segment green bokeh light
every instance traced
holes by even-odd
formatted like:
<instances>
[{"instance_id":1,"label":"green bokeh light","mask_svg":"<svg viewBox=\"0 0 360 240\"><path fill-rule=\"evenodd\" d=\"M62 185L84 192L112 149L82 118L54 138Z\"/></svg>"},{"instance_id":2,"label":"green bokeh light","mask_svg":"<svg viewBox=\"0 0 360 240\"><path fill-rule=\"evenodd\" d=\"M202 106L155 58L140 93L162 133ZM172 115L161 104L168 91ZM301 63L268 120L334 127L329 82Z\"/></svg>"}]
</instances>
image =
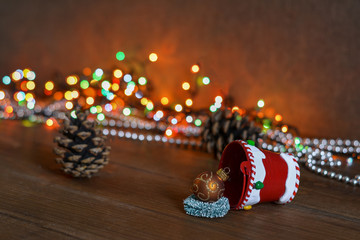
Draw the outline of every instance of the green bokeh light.
<instances>
[{"instance_id":1,"label":"green bokeh light","mask_svg":"<svg viewBox=\"0 0 360 240\"><path fill-rule=\"evenodd\" d=\"M125 53L120 51L116 53L116 59L120 61L123 61L125 58Z\"/></svg>"}]
</instances>

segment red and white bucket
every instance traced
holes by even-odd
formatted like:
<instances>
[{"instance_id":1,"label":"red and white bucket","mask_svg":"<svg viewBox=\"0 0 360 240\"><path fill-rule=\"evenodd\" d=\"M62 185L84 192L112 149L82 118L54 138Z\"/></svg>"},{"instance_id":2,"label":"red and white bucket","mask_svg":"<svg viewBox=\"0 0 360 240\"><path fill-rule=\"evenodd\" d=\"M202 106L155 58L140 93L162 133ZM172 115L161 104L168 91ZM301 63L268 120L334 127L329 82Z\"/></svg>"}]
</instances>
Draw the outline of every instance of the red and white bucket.
<instances>
[{"instance_id":1,"label":"red and white bucket","mask_svg":"<svg viewBox=\"0 0 360 240\"><path fill-rule=\"evenodd\" d=\"M295 158L291 155L283 153L279 154L258 148L252 146L241 140L237 140L228 144L224 150L220 161L219 168L230 168L229 180L225 182L225 189L224 196L229 199L230 207L234 209L242 209L246 206L250 206L262 202L274 202L280 204L285 204L291 202L295 196L299 187L300 175L300 168Z\"/></svg>"}]
</instances>

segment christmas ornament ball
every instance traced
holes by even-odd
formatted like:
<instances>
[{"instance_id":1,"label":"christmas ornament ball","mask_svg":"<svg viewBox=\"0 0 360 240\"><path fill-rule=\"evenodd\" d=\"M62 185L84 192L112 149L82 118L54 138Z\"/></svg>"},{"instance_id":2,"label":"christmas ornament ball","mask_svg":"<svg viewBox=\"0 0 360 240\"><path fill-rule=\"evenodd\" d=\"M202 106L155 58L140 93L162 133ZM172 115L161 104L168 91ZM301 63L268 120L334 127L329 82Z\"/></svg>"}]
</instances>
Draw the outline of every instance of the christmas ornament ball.
<instances>
[{"instance_id":1,"label":"christmas ornament ball","mask_svg":"<svg viewBox=\"0 0 360 240\"><path fill-rule=\"evenodd\" d=\"M220 199L223 195L225 188L224 182L223 181L220 177L220 176L209 171L207 171L198 175L193 182L191 189L194 194L199 200L207 202L214 202Z\"/></svg>"}]
</instances>

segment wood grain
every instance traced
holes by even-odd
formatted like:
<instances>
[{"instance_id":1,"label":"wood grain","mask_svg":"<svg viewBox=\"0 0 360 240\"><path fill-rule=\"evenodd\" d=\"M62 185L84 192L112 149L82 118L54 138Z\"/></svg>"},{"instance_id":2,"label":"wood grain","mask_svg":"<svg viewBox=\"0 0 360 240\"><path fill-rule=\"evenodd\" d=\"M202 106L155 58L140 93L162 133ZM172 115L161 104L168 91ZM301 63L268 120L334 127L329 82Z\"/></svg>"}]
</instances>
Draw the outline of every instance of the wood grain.
<instances>
[{"instance_id":1,"label":"wood grain","mask_svg":"<svg viewBox=\"0 0 360 240\"><path fill-rule=\"evenodd\" d=\"M74 179L63 174L54 161L55 156L52 152L52 139L57 133L41 126L29 128L23 127L20 122L10 121L1 121L0 126L0 239L286 239L359 239L360 211L359 205L360 189L349 186L320 177L302 168L300 190L293 203L282 206L269 203L257 205L250 211L232 211L223 219L202 219L189 216L184 213L182 202L190 193L189 187L193 178L202 170L216 170L217 163L210 154L154 143L143 143L118 139L111 139L112 150L109 164L97 175L91 179Z\"/></svg>"}]
</instances>

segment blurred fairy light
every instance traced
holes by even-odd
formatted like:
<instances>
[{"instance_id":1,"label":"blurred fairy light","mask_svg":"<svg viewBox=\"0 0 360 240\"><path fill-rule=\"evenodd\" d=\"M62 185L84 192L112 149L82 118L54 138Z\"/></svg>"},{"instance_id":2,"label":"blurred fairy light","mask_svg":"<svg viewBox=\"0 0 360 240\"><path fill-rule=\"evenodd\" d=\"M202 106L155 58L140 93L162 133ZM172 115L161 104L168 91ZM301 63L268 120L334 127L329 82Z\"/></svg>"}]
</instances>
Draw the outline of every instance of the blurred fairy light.
<instances>
[{"instance_id":1,"label":"blurred fairy light","mask_svg":"<svg viewBox=\"0 0 360 240\"><path fill-rule=\"evenodd\" d=\"M85 89L89 88L90 84L87 80L82 80L80 83L80 87L83 89Z\"/></svg>"},{"instance_id":2,"label":"blurred fairy light","mask_svg":"<svg viewBox=\"0 0 360 240\"><path fill-rule=\"evenodd\" d=\"M147 81L148 80L144 77L141 77L138 79L138 83L141 85L146 85Z\"/></svg>"},{"instance_id":3,"label":"blurred fairy light","mask_svg":"<svg viewBox=\"0 0 360 240\"><path fill-rule=\"evenodd\" d=\"M202 121L200 119L196 119L194 123L195 125L199 127L200 125L201 127Z\"/></svg>"},{"instance_id":4,"label":"blurred fairy light","mask_svg":"<svg viewBox=\"0 0 360 240\"><path fill-rule=\"evenodd\" d=\"M169 99L166 97L162 97L161 100L161 104L163 105L167 105L169 103Z\"/></svg>"},{"instance_id":5,"label":"blurred fairy light","mask_svg":"<svg viewBox=\"0 0 360 240\"><path fill-rule=\"evenodd\" d=\"M129 108L125 108L123 109L123 113L125 116L129 116L131 113L131 109Z\"/></svg>"},{"instance_id":6,"label":"blurred fairy light","mask_svg":"<svg viewBox=\"0 0 360 240\"><path fill-rule=\"evenodd\" d=\"M66 109L71 110L73 107L73 103L69 101L65 103L65 107Z\"/></svg>"},{"instance_id":7,"label":"blurred fairy light","mask_svg":"<svg viewBox=\"0 0 360 240\"><path fill-rule=\"evenodd\" d=\"M265 103L263 99L259 99L261 100L258 100L257 105L259 108L263 108L265 105Z\"/></svg>"},{"instance_id":8,"label":"blurred fairy light","mask_svg":"<svg viewBox=\"0 0 360 240\"><path fill-rule=\"evenodd\" d=\"M283 118L282 117L280 114L276 114L275 116L275 120L278 122L281 122Z\"/></svg>"},{"instance_id":9,"label":"blurred fairy light","mask_svg":"<svg viewBox=\"0 0 360 240\"><path fill-rule=\"evenodd\" d=\"M126 83L127 81L127 83L131 81L132 81L132 76L129 74L125 74L123 78Z\"/></svg>"},{"instance_id":10,"label":"blurred fairy light","mask_svg":"<svg viewBox=\"0 0 360 240\"><path fill-rule=\"evenodd\" d=\"M101 68L97 68L94 72L94 74L98 77L102 77L103 73L104 73L102 69Z\"/></svg>"},{"instance_id":11,"label":"blurred fairy light","mask_svg":"<svg viewBox=\"0 0 360 240\"><path fill-rule=\"evenodd\" d=\"M28 81L26 84L27 89L30 90L34 90L35 88L35 83L32 81Z\"/></svg>"},{"instance_id":12,"label":"blurred fairy light","mask_svg":"<svg viewBox=\"0 0 360 240\"><path fill-rule=\"evenodd\" d=\"M195 64L191 67L191 71L194 73L198 73L200 69L199 65Z\"/></svg>"},{"instance_id":13,"label":"blurred fairy light","mask_svg":"<svg viewBox=\"0 0 360 240\"><path fill-rule=\"evenodd\" d=\"M5 76L2 78L2 82L6 85L9 85L11 82L11 78L9 76Z\"/></svg>"},{"instance_id":14,"label":"blurred fairy light","mask_svg":"<svg viewBox=\"0 0 360 240\"><path fill-rule=\"evenodd\" d=\"M150 111L153 110L154 106L152 102L150 100L148 103L147 101L146 108L146 109Z\"/></svg>"},{"instance_id":15,"label":"blurred fairy light","mask_svg":"<svg viewBox=\"0 0 360 240\"><path fill-rule=\"evenodd\" d=\"M103 89L108 90L109 90L111 86L110 82L105 80L105 81L102 82L101 85Z\"/></svg>"},{"instance_id":16,"label":"blurred fairy light","mask_svg":"<svg viewBox=\"0 0 360 240\"><path fill-rule=\"evenodd\" d=\"M103 113L99 113L97 116L97 118L99 121L103 121L105 119L105 115Z\"/></svg>"},{"instance_id":17,"label":"blurred fairy light","mask_svg":"<svg viewBox=\"0 0 360 240\"><path fill-rule=\"evenodd\" d=\"M282 132L285 133L288 131L288 126L287 125L283 125L281 129Z\"/></svg>"},{"instance_id":18,"label":"blurred fairy light","mask_svg":"<svg viewBox=\"0 0 360 240\"><path fill-rule=\"evenodd\" d=\"M4 91L0 90L0 100L3 100L5 97L5 95Z\"/></svg>"},{"instance_id":19,"label":"blurred fairy light","mask_svg":"<svg viewBox=\"0 0 360 240\"><path fill-rule=\"evenodd\" d=\"M31 81L35 79L36 75L35 72L31 71L29 71L29 73L28 71L26 75L25 75L27 79Z\"/></svg>"},{"instance_id":20,"label":"blurred fairy light","mask_svg":"<svg viewBox=\"0 0 360 240\"><path fill-rule=\"evenodd\" d=\"M183 109L182 105L178 104L176 104L175 107L175 111L180 112L183 110Z\"/></svg>"},{"instance_id":21,"label":"blurred fairy light","mask_svg":"<svg viewBox=\"0 0 360 240\"><path fill-rule=\"evenodd\" d=\"M151 53L149 56L149 60L152 62L156 62L158 59L158 55L155 53Z\"/></svg>"},{"instance_id":22,"label":"blurred fairy light","mask_svg":"<svg viewBox=\"0 0 360 240\"><path fill-rule=\"evenodd\" d=\"M186 121L189 123L192 123L193 119L193 117L189 115L189 116L186 117Z\"/></svg>"},{"instance_id":23,"label":"blurred fairy light","mask_svg":"<svg viewBox=\"0 0 360 240\"><path fill-rule=\"evenodd\" d=\"M208 85L210 83L210 79L207 77L203 77L202 81L204 85Z\"/></svg>"},{"instance_id":24,"label":"blurred fairy light","mask_svg":"<svg viewBox=\"0 0 360 240\"><path fill-rule=\"evenodd\" d=\"M77 119L76 110L72 110L70 114L72 118Z\"/></svg>"},{"instance_id":25,"label":"blurred fairy light","mask_svg":"<svg viewBox=\"0 0 360 240\"><path fill-rule=\"evenodd\" d=\"M123 61L125 58L125 53L121 51L120 51L116 53L116 59L119 61Z\"/></svg>"},{"instance_id":26,"label":"blurred fairy light","mask_svg":"<svg viewBox=\"0 0 360 240\"><path fill-rule=\"evenodd\" d=\"M66 80L67 84L70 85L75 85L76 84L78 80L76 76L68 76Z\"/></svg>"},{"instance_id":27,"label":"blurred fairy light","mask_svg":"<svg viewBox=\"0 0 360 240\"><path fill-rule=\"evenodd\" d=\"M191 99L187 99L185 102L186 106L190 107L191 106L193 105L193 101Z\"/></svg>"},{"instance_id":28,"label":"blurred fairy light","mask_svg":"<svg viewBox=\"0 0 360 240\"><path fill-rule=\"evenodd\" d=\"M86 102L89 106L90 105L94 104L94 98L92 97L88 97L86 98Z\"/></svg>"},{"instance_id":29,"label":"blurred fairy light","mask_svg":"<svg viewBox=\"0 0 360 240\"><path fill-rule=\"evenodd\" d=\"M52 91L54 88L54 83L51 81L47 81L45 84L45 89L49 91Z\"/></svg>"},{"instance_id":30,"label":"blurred fairy light","mask_svg":"<svg viewBox=\"0 0 360 240\"><path fill-rule=\"evenodd\" d=\"M172 137L173 131L169 128L167 128L165 132L166 136L170 137L171 135Z\"/></svg>"},{"instance_id":31,"label":"blurred fairy light","mask_svg":"<svg viewBox=\"0 0 360 240\"><path fill-rule=\"evenodd\" d=\"M183 82L182 87L184 91L185 89L185 91L190 89L190 84L187 82Z\"/></svg>"},{"instance_id":32,"label":"blurred fairy light","mask_svg":"<svg viewBox=\"0 0 360 240\"><path fill-rule=\"evenodd\" d=\"M123 74L121 70L119 69L115 69L117 70L114 70L113 74L115 78L121 78Z\"/></svg>"}]
</instances>

